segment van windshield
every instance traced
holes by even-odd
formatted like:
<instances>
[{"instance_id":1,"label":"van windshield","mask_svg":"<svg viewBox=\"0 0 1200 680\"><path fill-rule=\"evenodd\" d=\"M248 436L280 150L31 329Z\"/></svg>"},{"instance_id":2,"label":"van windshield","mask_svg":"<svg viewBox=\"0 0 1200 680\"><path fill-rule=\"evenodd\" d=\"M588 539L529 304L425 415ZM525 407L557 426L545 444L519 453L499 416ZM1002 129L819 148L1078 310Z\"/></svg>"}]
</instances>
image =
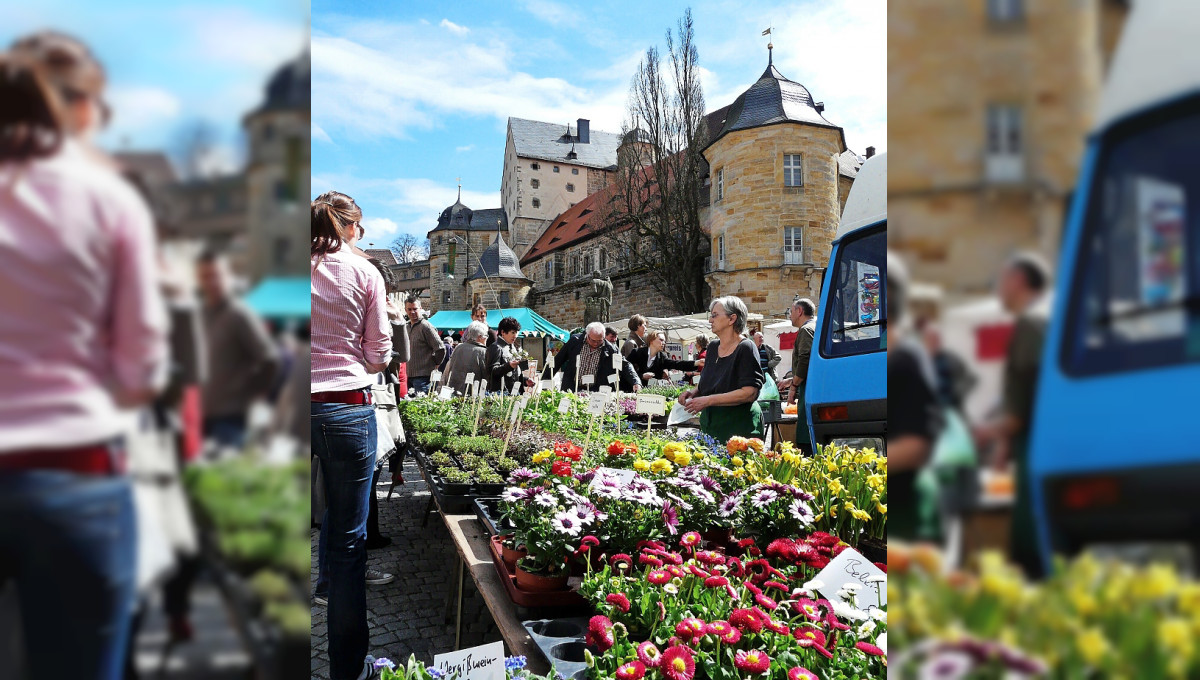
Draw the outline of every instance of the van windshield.
<instances>
[{"instance_id":1,"label":"van windshield","mask_svg":"<svg viewBox=\"0 0 1200 680\"><path fill-rule=\"evenodd\" d=\"M1200 361L1200 98L1192 100L1125 125L1106 136L1091 189L1070 301L1062 354L1064 371L1078 375L1113 373Z\"/></svg>"},{"instance_id":2,"label":"van windshield","mask_svg":"<svg viewBox=\"0 0 1200 680\"><path fill-rule=\"evenodd\" d=\"M828 315L824 336L821 340L821 354L828 357L844 356L886 350L886 293L884 283L887 241L886 221L860 232L844 237L839 249L832 279L832 286L823 309L818 309L818 315Z\"/></svg>"}]
</instances>

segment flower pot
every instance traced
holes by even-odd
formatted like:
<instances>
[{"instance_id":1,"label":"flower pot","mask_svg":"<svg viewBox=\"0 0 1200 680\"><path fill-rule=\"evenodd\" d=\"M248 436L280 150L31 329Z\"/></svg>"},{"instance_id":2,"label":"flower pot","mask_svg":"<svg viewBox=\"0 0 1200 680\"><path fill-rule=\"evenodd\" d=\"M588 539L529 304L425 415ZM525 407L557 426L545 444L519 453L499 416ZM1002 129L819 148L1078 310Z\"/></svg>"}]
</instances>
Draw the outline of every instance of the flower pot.
<instances>
[{"instance_id":1,"label":"flower pot","mask_svg":"<svg viewBox=\"0 0 1200 680\"><path fill-rule=\"evenodd\" d=\"M502 553L502 559L506 567L510 573L515 571L517 561L527 555L527 552L522 545L516 549L511 549L503 542L501 543ZM505 536L501 538L506 540L512 536Z\"/></svg>"},{"instance_id":2,"label":"flower pot","mask_svg":"<svg viewBox=\"0 0 1200 680\"><path fill-rule=\"evenodd\" d=\"M564 570L557 575L547 576L529 573L518 565L515 572L517 588L530 592L547 592L567 590L568 572Z\"/></svg>"},{"instance_id":3,"label":"flower pot","mask_svg":"<svg viewBox=\"0 0 1200 680\"><path fill-rule=\"evenodd\" d=\"M442 493L446 496L464 496L469 494L471 487L471 483L464 483L442 482Z\"/></svg>"}]
</instances>

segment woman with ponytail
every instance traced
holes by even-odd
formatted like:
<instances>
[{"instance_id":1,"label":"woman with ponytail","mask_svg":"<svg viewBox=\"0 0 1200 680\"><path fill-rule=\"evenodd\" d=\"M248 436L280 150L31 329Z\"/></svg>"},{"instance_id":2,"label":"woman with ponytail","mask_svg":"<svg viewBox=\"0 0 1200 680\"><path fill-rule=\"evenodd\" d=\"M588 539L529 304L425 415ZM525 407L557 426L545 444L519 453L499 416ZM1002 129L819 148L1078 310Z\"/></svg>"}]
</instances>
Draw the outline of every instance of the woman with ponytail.
<instances>
[{"instance_id":1,"label":"woman with ponytail","mask_svg":"<svg viewBox=\"0 0 1200 680\"><path fill-rule=\"evenodd\" d=\"M130 482L124 471L122 408L147 404L167 381L167 318L159 287L152 217L139 195L86 142L105 120L103 69L82 43L61 34L43 33L20 40L0 58L0 575L14 579L20 598L29 677L35 680L63 677L63 650L69 650L70 674L86 679L114 680L122 676L135 588L136 527Z\"/></svg>"},{"instance_id":2,"label":"woman with ponytail","mask_svg":"<svg viewBox=\"0 0 1200 680\"><path fill-rule=\"evenodd\" d=\"M383 278L370 262L354 253L346 242L354 237L363 214L352 198L331 190L311 203L311 398L311 424L313 452L321 463L327 507L322 525L319 549L320 566L315 598L327 600L330 680L354 680L370 670L367 652L369 637L366 615L366 527L377 446L377 427L371 394L374 375L385 369L392 355L392 333L389 320L400 320L401 310L388 300Z\"/></svg>"}]
</instances>

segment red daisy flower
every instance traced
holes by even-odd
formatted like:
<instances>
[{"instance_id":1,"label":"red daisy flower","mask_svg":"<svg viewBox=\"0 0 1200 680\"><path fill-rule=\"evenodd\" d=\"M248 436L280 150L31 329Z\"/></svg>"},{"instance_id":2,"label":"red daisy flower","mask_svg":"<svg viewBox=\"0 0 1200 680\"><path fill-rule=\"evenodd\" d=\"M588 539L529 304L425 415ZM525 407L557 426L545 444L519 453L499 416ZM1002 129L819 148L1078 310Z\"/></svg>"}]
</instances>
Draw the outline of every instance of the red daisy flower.
<instances>
[{"instance_id":1,"label":"red daisy flower","mask_svg":"<svg viewBox=\"0 0 1200 680\"><path fill-rule=\"evenodd\" d=\"M733 630L732 626L726 621L722 620L718 620L707 624L706 629L706 633L715 635L719 637L723 637L731 630Z\"/></svg>"},{"instance_id":2,"label":"red daisy flower","mask_svg":"<svg viewBox=\"0 0 1200 680\"><path fill-rule=\"evenodd\" d=\"M752 582L748 581L743 584L750 592L757 596L762 594L763 591L756 585Z\"/></svg>"},{"instance_id":3,"label":"red daisy flower","mask_svg":"<svg viewBox=\"0 0 1200 680\"><path fill-rule=\"evenodd\" d=\"M691 574L701 579L705 579L711 575L693 564L688 564L687 569Z\"/></svg>"},{"instance_id":4,"label":"red daisy flower","mask_svg":"<svg viewBox=\"0 0 1200 680\"><path fill-rule=\"evenodd\" d=\"M672 564L676 565L680 565L684 562L683 558L679 554L671 552L664 555L664 560Z\"/></svg>"},{"instance_id":5,"label":"red daisy flower","mask_svg":"<svg viewBox=\"0 0 1200 680\"><path fill-rule=\"evenodd\" d=\"M646 666L640 661L635 660L627 663L619 667L616 672L616 676L621 680L640 680L644 677L646 670Z\"/></svg>"},{"instance_id":6,"label":"red daisy flower","mask_svg":"<svg viewBox=\"0 0 1200 680\"><path fill-rule=\"evenodd\" d=\"M863 641L856 642L856 648L870 655L877 656L886 656L883 650L876 645Z\"/></svg>"},{"instance_id":7,"label":"red daisy flower","mask_svg":"<svg viewBox=\"0 0 1200 680\"><path fill-rule=\"evenodd\" d=\"M715 575L709 577L704 580L704 585L710 588L723 587L728 585L729 583L728 579L723 576Z\"/></svg>"},{"instance_id":8,"label":"red daisy flower","mask_svg":"<svg viewBox=\"0 0 1200 680\"><path fill-rule=\"evenodd\" d=\"M768 580L763 585L764 589L767 588L774 588L785 593L789 592L787 586L782 583L772 580Z\"/></svg>"},{"instance_id":9,"label":"red daisy flower","mask_svg":"<svg viewBox=\"0 0 1200 680\"><path fill-rule=\"evenodd\" d=\"M771 660L769 656L763 652L756 650L740 650L735 657L735 666L741 671L754 674L761 674L766 673L769 669Z\"/></svg>"},{"instance_id":10,"label":"red daisy flower","mask_svg":"<svg viewBox=\"0 0 1200 680\"><path fill-rule=\"evenodd\" d=\"M699 533L694 531L685 533L680 540L680 545L687 547L691 547L700 543L701 537Z\"/></svg>"},{"instance_id":11,"label":"red daisy flower","mask_svg":"<svg viewBox=\"0 0 1200 680\"><path fill-rule=\"evenodd\" d=\"M663 561L657 557L647 554L642 554L638 557L641 564L649 564L658 567L663 566Z\"/></svg>"},{"instance_id":12,"label":"red daisy flower","mask_svg":"<svg viewBox=\"0 0 1200 680\"><path fill-rule=\"evenodd\" d=\"M610 563L614 568L627 570L632 568L633 562L632 557L627 554L621 553L613 555L610 559ZM618 565L624 565L623 567Z\"/></svg>"},{"instance_id":13,"label":"red daisy flower","mask_svg":"<svg viewBox=\"0 0 1200 680\"><path fill-rule=\"evenodd\" d=\"M755 540L752 538L743 538L745 539L738 540L736 544L738 548L744 549L751 546L755 545Z\"/></svg>"},{"instance_id":14,"label":"red daisy flower","mask_svg":"<svg viewBox=\"0 0 1200 680\"><path fill-rule=\"evenodd\" d=\"M755 601L761 606L773 611L778 608L778 604L770 598L764 595L760 593L755 595Z\"/></svg>"},{"instance_id":15,"label":"red daisy flower","mask_svg":"<svg viewBox=\"0 0 1200 680\"><path fill-rule=\"evenodd\" d=\"M600 540L596 536L592 535L585 535L581 540L581 545L588 545L591 547L596 547L600 545Z\"/></svg>"},{"instance_id":16,"label":"red daisy flower","mask_svg":"<svg viewBox=\"0 0 1200 680\"><path fill-rule=\"evenodd\" d=\"M612 593L606 596L606 602L614 606L624 613L628 613L631 608L631 604L627 596L623 593Z\"/></svg>"},{"instance_id":17,"label":"red daisy flower","mask_svg":"<svg viewBox=\"0 0 1200 680\"><path fill-rule=\"evenodd\" d=\"M669 680L692 680L695 673L695 663L691 651L686 647L676 645L669 648L662 654L661 662L658 667L660 672Z\"/></svg>"},{"instance_id":18,"label":"red daisy flower","mask_svg":"<svg viewBox=\"0 0 1200 680\"><path fill-rule=\"evenodd\" d=\"M661 569L650 571L647 575L647 580L651 583L657 585L663 585L667 583L671 580L671 575L666 571Z\"/></svg>"},{"instance_id":19,"label":"red daisy flower","mask_svg":"<svg viewBox=\"0 0 1200 680\"><path fill-rule=\"evenodd\" d=\"M781 622L777 622L772 619L769 619L763 623L766 628L778 634L786 636L790 634L790 630L787 625Z\"/></svg>"},{"instance_id":20,"label":"red daisy flower","mask_svg":"<svg viewBox=\"0 0 1200 680\"><path fill-rule=\"evenodd\" d=\"M695 556L698 561L706 565L711 566L725 563L725 558L722 554L715 551L702 550L697 552Z\"/></svg>"},{"instance_id":21,"label":"red daisy flower","mask_svg":"<svg viewBox=\"0 0 1200 680\"><path fill-rule=\"evenodd\" d=\"M799 646L805 648L817 646L824 647L827 641L824 633L820 630L811 626L796 627L792 635L796 639Z\"/></svg>"},{"instance_id":22,"label":"red daisy flower","mask_svg":"<svg viewBox=\"0 0 1200 680\"><path fill-rule=\"evenodd\" d=\"M674 577L682 578L686 576L687 572L680 567L673 564L666 566L666 570Z\"/></svg>"},{"instance_id":23,"label":"red daisy flower","mask_svg":"<svg viewBox=\"0 0 1200 680\"><path fill-rule=\"evenodd\" d=\"M821 621L825 618L823 609L819 602L806 598L799 598L792 606L796 612L803 615L812 621Z\"/></svg>"},{"instance_id":24,"label":"red daisy flower","mask_svg":"<svg viewBox=\"0 0 1200 680\"><path fill-rule=\"evenodd\" d=\"M704 621L698 618L691 617L682 619L675 629L676 634L682 639L689 640L705 635L706 629L706 625Z\"/></svg>"},{"instance_id":25,"label":"red daisy flower","mask_svg":"<svg viewBox=\"0 0 1200 680\"><path fill-rule=\"evenodd\" d=\"M596 647L601 653L605 652L613 646L615 642L613 634L613 625L610 619L601 615L597 615L592 617L589 621L588 628L588 632L585 638L585 643Z\"/></svg>"},{"instance_id":26,"label":"red daisy flower","mask_svg":"<svg viewBox=\"0 0 1200 680\"><path fill-rule=\"evenodd\" d=\"M799 542L793 539L781 538L773 541L769 544L766 550L767 556L774 558L782 559L789 562L794 562L797 558L799 554Z\"/></svg>"},{"instance_id":27,"label":"red daisy flower","mask_svg":"<svg viewBox=\"0 0 1200 680\"><path fill-rule=\"evenodd\" d=\"M735 644L741 640L742 634L740 630L731 627L728 632L720 637L721 641L729 645Z\"/></svg>"},{"instance_id":28,"label":"red daisy flower","mask_svg":"<svg viewBox=\"0 0 1200 680\"><path fill-rule=\"evenodd\" d=\"M739 577L745 576L745 567L739 558L735 557L729 557L726 563L731 569L731 573Z\"/></svg>"},{"instance_id":29,"label":"red daisy flower","mask_svg":"<svg viewBox=\"0 0 1200 680\"><path fill-rule=\"evenodd\" d=\"M761 632L763 624L755 612L749 609L736 609L730 614L729 621L732 625L741 630L756 633Z\"/></svg>"},{"instance_id":30,"label":"red daisy flower","mask_svg":"<svg viewBox=\"0 0 1200 680\"><path fill-rule=\"evenodd\" d=\"M817 646L815 644L812 648L827 658L832 659L834 655L824 646Z\"/></svg>"},{"instance_id":31,"label":"red daisy flower","mask_svg":"<svg viewBox=\"0 0 1200 680\"><path fill-rule=\"evenodd\" d=\"M639 660L648 668L655 668L659 666L662 656L661 652L658 649L651 641L645 641L640 644L637 649L637 655Z\"/></svg>"},{"instance_id":32,"label":"red daisy flower","mask_svg":"<svg viewBox=\"0 0 1200 680\"><path fill-rule=\"evenodd\" d=\"M788 671L788 680L820 680L816 674L802 667L794 667Z\"/></svg>"},{"instance_id":33,"label":"red daisy flower","mask_svg":"<svg viewBox=\"0 0 1200 680\"><path fill-rule=\"evenodd\" d=\"M875 562L874 565L878 568L884 573L886 574L887 572L887 564L885 563Z\"/></svg>"}]
</instances>

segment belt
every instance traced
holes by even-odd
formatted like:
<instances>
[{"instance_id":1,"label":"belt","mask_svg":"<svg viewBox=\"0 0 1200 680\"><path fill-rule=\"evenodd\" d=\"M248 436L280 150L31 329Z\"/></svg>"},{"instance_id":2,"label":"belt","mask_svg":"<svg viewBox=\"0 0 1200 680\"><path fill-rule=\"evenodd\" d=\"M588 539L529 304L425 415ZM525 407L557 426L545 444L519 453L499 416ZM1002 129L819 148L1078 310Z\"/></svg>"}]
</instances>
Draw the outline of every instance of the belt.
<instances>
[{"instance_id":1,"label":"belt","mask_svg":"<svg viewBox=\"0 0 1200 680\"><path fill-rule=\"evenodd\" d=\"M0 473L31 470L54 469L86 474L105 475L114 475L123 473L125 469L124 453L122 448L114 443L108 443L82 447L8 452L0 454Z\"/></svg>"},{"instance_id":2,"label":"belt","mask_svg":"<svg viewBox=\"0 0 1200 680\"><path fill-rule=\"evenodd\" d=\"M326 403L334 403L358 405L371 405L373 402L370 387L353 390L321 392L311 393L311 402Z\"/></svg>"}]
</instances>

